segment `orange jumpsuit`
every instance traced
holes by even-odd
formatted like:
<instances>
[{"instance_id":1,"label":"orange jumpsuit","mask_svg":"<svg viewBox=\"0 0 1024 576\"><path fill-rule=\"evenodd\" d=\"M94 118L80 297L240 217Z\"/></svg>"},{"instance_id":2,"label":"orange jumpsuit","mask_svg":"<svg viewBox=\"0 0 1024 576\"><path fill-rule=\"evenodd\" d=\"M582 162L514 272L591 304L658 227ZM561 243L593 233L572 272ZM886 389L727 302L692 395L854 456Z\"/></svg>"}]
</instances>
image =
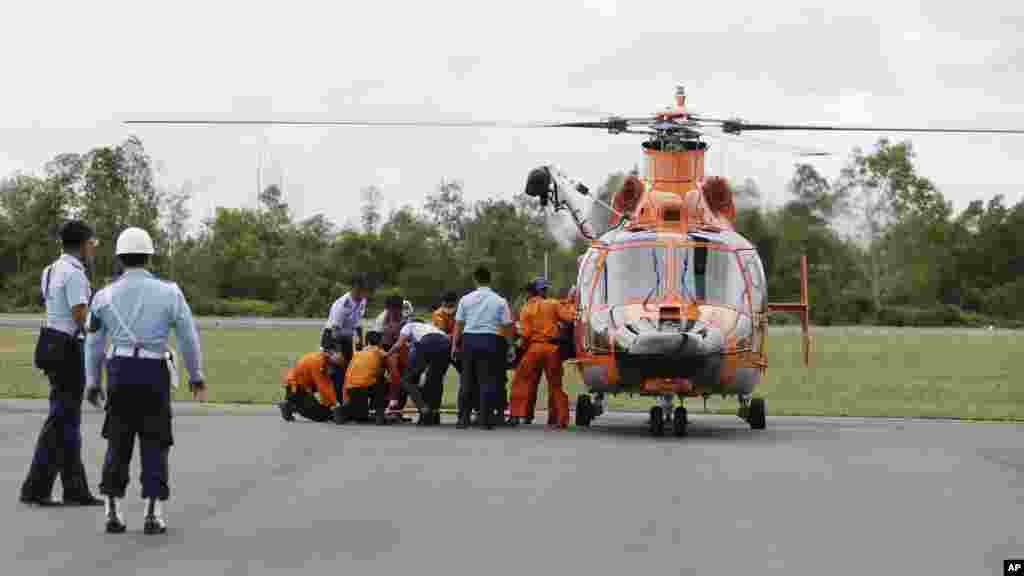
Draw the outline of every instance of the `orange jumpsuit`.
<instances>
[{"instance_id":1,"label":"orange jumpsuit","mask_svg":"<svg viewBox=\"0 0 1024 576\"><path fill-rule=\"evenodd\" d=\"M346 402L349 397L348 393L349 389L366 388L379 384L383 380L385 368L385 351L378 346L369 346L355 353L347 369L343 394Z\"/></svg>"},{"instance_id":2,"label":"orange jumpsuit","mask_svg":"<svg viewBox=\"0 0 1024 576\"><path fill-rule=\"evenodd\" d=\"M334 387L334 383L327 371L328 366L328 355L320 351L304 354L295 366L288 370L286 377L286 384L290 390L297 392L319 393L319 402L324 406L332 409L338 404Z\"/></svg>"},{"instance_id":3,"label":"orange jumpsuit","mask_svg":"<svg viewBox=\"0 0 1024 576\"><path fill-rule=\"evenodd\" d=\"M557 300L536 296L529 299L520 312L520 336L526 351L516 369L511 392L511 416L520 418L528 416L535 401L540 375L543 370L548 386L548 424L564 428L568 426L569 418L568 396L562 388L562 361L557 343L553 341L559 334L558 321L571 321L574 315Z\"/></svg>"}]
</instances>

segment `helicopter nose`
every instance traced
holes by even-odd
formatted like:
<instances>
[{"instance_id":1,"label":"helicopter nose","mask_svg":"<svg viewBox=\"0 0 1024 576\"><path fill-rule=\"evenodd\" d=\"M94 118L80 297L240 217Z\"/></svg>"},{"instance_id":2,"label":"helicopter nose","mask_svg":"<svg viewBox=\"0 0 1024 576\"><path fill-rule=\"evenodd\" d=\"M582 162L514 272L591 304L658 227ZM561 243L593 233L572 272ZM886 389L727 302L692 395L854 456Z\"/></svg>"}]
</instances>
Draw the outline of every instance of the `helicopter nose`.
<instances>
[{"instance_id":1,"label":"helicopter nose","mask_svg":"<svg viewBox=\"0 0 1024 576\"><path fill-rule=\"evenodd\" d=\"M642 332L635 337L628 347L628 353L639 355L648 355L669 356L679 358L690 358L720 353L724 348L724 338L720 330L714 326L703 322L697 322L689 331L652 331Z\"/></svg>"}]
</instances>

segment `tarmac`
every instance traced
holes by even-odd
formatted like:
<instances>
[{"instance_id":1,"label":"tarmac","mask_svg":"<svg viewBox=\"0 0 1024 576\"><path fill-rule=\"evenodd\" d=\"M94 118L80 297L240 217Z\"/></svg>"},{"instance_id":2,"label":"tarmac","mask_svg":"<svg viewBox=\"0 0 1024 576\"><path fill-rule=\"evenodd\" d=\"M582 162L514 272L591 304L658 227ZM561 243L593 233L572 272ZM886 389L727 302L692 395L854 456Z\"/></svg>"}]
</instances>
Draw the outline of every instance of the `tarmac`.
<instances>
[{"instance_id":1,"label":"tarmac","mask_svg":"<svg viewBox=\"0 0 1024 576\"><path fill-rule=\"evenodd\" d=\"M1001 574L1003 559L1024 557L1024 428L1023 424L890 419L771 417L766 430L754 431L738 418L692 412L689 436L650 438L643 414L606 414L590 428L548 432L539 424L517 429L457 430L450 415L442 427L346 425L283 421L273 407L175 405L175 441L170 461L172 498L165 507L169 530L164 536L144 536L136 459L125 509L129 533L109 536L102 531L102 508L29 508L16 500L45 411L44 401L0 400L0 515L4 536L0 541L0 555L9 574L261 574L302 572L320 574L638 574ZM97 484L105 444L99 436L101 414L89 406L84 416L84 455L91 485Z\"/></svg>"}]
</instances>

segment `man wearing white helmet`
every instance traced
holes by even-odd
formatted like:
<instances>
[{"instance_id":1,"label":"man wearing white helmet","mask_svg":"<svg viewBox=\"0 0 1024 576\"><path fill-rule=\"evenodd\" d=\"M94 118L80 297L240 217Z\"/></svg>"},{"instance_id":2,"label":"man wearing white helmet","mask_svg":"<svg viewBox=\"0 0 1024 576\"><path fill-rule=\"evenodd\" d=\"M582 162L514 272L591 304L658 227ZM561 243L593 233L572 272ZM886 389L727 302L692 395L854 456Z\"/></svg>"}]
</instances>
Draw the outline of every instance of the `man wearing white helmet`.
<instances>
[{"instance_id":1,"label":"man wearing white helmet","mask_svg":"<svg viewBox=\"0 0 1024 576\"><path fill-rule=\"evenodd\" d=\"M167 343L172 327L187 370L194 399L205 400L206 387L201 367L200 343L190 308L177 284L159 280L144 267L155 252L152 240L147 232L139 228L128 228L121 233L116 244L116 254L125 271L117 281L97 293L92 303L87 324L86 359L87 399L96 406L106 397L103 435L109 442L99 489L106 499L106 532L123 533L126 528L121 516L119 500L124 497L128 482L134 440L137 435L140 443L142 497L147 502L143 529L146 534L165 534L166 528L159 505L169 498L168 475L168 455L172 442L171 388L179 375ZM101 374L105 363L107 371L106 394L101 387ZM111 346L104 363L104 352L109 338Z\"/></svg>"}]
</instances>

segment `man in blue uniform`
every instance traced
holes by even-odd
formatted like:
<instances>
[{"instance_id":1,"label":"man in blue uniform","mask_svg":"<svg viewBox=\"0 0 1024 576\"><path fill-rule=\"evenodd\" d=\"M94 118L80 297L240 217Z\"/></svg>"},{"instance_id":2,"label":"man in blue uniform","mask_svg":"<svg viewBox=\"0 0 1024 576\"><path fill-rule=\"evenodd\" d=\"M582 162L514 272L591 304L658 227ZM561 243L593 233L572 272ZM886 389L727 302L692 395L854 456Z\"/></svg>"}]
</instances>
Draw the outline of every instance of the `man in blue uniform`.
<instances>
[{"instance_id":1,"label":"man in blue uniform","mask_svg":"<svg viewBox=\"0 0 1024 576\"><path fill-rule=\"evenodd\" d=\"M94 256L96 243L92 229L81 221L70 221L61 228L63 254L42 272L41 290L46 309L46 319L40 337L62 354L56 365L44 367L50 384L49 412L40 434L28 476L21 487L20 502L44 506L56 505L50 496L58 473L63 484L63 504L68 505L101 505L101 501L91 494L81 456L81 407L85 385L82 340L91 288L86 275L83 261Z\"/></svg>"},{"instance_id":2,"label":"man in blue uniform","mask_svg":"<svg viewBox=\"0 0 1024 576\"><path fill-rule=\"evenodd\" d=\"M502 405L499 395L506 363L507 338L511 337L513 322L507 301L490 289L491 273L486 267L478 267L473 274L478 288L460 299L456 312L456 321L452 344L454 352L461 354L463 368L460 377L458 429L468 428L473 396L479 399L480 424L485 429L493 429L497 423L495 412Z\"/></svg>"},{"instance_id":3,"label":"man in blue uniform","mask_svg":"<svg viewBox=\"0 0 1024 576\"><path fill-rule=\"evenodd\" d=\"M172 444L171 386L179 374L166 344L172 327L190 379L190 388L195 398L204 401L206 388L201 370L200 344L190 308L178 286L158 279L144 268L155 249L150 236L141 228L127 228L117 239L116 254L126 270L115 283L97 293L91 307L86 348L87 395L90 402L98 405L104 394L100 386L105 347L109 338L111 346L105 362L107 368L106 415L102 435L109 441L100 492L106 497L106 532L123 533L126 527L120 513L119 500L124 497L128 482L134 440L137 435L140 443L142 496L147 503L144 524L145 534L158 534L167 532L159 504L169 498L168 474L168 454Z\"/></svg>"},{"instance_id":4,"label":"man in blue uniform","mask_svg":"<svg viewBox=\"0 0 1024 576\"><path fill-rule=\"evenodd\" d=\"M343 360L334 376L336 397L341 399L344 385L344 375L355 351L361 348L362 330L361 325L367 301L367 284L364 276L356 275L352 280L351 290L340 297L330 307L329 316L322 333L321 348L326 352L336 351L341 352Z\"/></svg>"}]
</instances>

